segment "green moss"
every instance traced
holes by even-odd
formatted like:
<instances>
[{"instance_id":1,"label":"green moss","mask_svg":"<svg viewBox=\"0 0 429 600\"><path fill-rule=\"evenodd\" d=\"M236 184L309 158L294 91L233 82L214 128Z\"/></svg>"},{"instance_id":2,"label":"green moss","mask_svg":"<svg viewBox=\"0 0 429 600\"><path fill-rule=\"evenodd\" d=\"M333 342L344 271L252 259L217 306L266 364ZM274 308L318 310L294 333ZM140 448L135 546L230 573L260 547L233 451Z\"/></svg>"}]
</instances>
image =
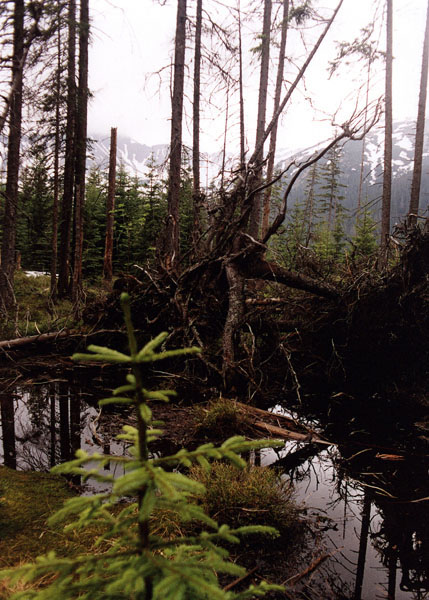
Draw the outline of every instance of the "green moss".
<instances>
[{"instance_id":1,"label":"green moss","mask_svg":"<svg viewBox=\"0 0 429 600\"><path fill-rule=\"evenodd\" d=\"M59 550L68 544L61 532L47 527L46 522L47 518L57 510L72 493L64 478L45 473L25 472L15 471L6 467L0 467L0 566L3 567L29 560L54 548Z\"/></svg>"},{"instance_id":2,"label":"green moss","mask_svg":"<svg viewBox=\"0 0 429 600\"><path fill-rule=\"evenodd\" d=\"M226 439L233 435L243 433L243 429L248 422L245 416L239 410L235 401L231 399L221 397L209 403L206 408L198 407L195 408L195 418L199 433L204 435L210 439Z\"/></svg>"}]
</instances>

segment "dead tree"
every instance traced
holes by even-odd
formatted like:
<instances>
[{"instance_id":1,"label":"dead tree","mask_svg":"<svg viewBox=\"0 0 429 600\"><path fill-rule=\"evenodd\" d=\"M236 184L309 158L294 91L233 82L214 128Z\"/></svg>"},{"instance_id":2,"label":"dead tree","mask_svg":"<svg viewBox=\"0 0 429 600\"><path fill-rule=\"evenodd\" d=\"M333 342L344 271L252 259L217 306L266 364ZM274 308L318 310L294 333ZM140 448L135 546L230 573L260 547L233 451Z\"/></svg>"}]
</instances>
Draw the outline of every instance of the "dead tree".
<instances>
[{"instance_id":1,"label":"dead tree","mask_svg":"<svg viewBox=\"0 0 429 600\"><path fill-rule=\"evenodd\" d=\"M76 135L75 194L74 229L74 254L73 267L72 298L77 308L82 295L82 264L83 242L83 214L85 195L85 186L87 139L88 85L88 57L89 35L89 7L88 0L80 0L79 38L79 72L77 96Z\"/></svg>"},{"instance_id":2,"label":"dead tree","mask_svg":"<svg viewBox=\"0 0 429 600\"><path fill-rule=\"evenodd\" d=\"M174 74L172 105L171 135L168 192L168 215L163 239L162 258L166 270L171 271L175 269L179 258L179 214L182 144L182 125L184 82L186 38L187 0L178 0L175 43Z\"/></svg>"},{"instance_id":3,"label":"dead tree","mask_svg":"<svg viewBox=\"0 0 429 600\"><path fill-rule=\"evenodd\" d=\"M382 206L381 231L381 259L380 266L386 263L386 254L388 238L390 231L391 192L392 178L392 129L393 125L392 104L392 75L393 53L393 0L386 0L386 7L387 12L386 19L386 35L387 39L386 54L385 96L385 131L384 152Z\"/></svg>"},{"instance_id":4,"label":"dead tree","mask_svg":"<svg viewBox=\"0 0 429 600\"><path fill-rule=\"evenodd\" d=\"M5 208L3 224L3 235L1 253L0 280L0 296L1 308L5 313L14 304L13 281L15 266L15 249L18 196L18 183L21 139L22 119L23 85L24 51L24 0L15 0L13 20L14 26L13 47L12 92L10 104L10 115L8 145L7 174L5 193Z\"/></svg>"},{"instance_id":5,"label":"dead tree","mask_svg":"<svg viewBox=\"0 0 429 600\"><path fill-rule=\"evenodd\" d=\"M117 128L111 128L109 165L108 184L108 190L106 212L106 225L105 246L103 272L103 278L106 283L110 285L112 280L113 272L112 264L113 246L114 217L115 205L116 179L116 163L117 141Z\"/></svg>"},{"instance_id":6,"label":"dead tree","mask_svg":"<svg viewBox=\"0 0 429 600\"><path fill-rule=\"evenodd\" d=\"M283 0L283 14L281 32L281 37L278 62L273 112L275 113L279 107L283 83L286 45L289 20L289 0ZM269 182L273 177L277 139L278 121L274 126L271 133L267 165L266 178ZM272 188L268 187L265 191L264 195L263 204L262 235L264 236L268 229L269 223L271 192Z\"/></svg>"},{"instance_id":7,"label":"dead tree","mask_svg":"<svg viewBox=\"0 0 429 600\"><path fill-rule=\"evenodd\" d=\"M59 263L58 286L58 295L63 298L69 291L70 259L71 228L74 186L75 164L76 149L75 140L76 106L76 5L75 0L69 0L68 11L68 36L67 59L67 117L65 137L65 153L64 172L63 195L61 208L60 225Z\"/></svg>"},{"instance_id":8,"label":"dead tree","mask_svg":"<svg viewBox=\"0 0 429 600\"><path fill-rule=\"evenodd\" d=\"M424 135L425 125L425 118L428 78L429 56L429 3L428 1L422 60L420 86L416 130L414 156L414 163L412 183L409 210L408 223L411 227L416 225L418 216L420 192L422 172Z\"/></svg>"},{"instance_id":9,"label":"dead tree","mask_svg":"<svg viewBox=\"0 0 429 600\"><path fill-rule=\"evenodd\" d=\"M271 0L264 0L264 7L263 26L261 48L261 63L258 102L258 108L255 146L258 148L258 153L255 157L254 164L254 181L252 185L259 187L262 180L263 164L263 153L264 143L262 139L265 131L266 110L267 102L269 73L270 51L271 15L272 5ZM254 237L258 237L261 217L261 197L260 193L255 193L252 198L249 219L249 225L248 230L250 235Z\"/></svg>"},{"instance_id":10,"label":"dead tree","mask_svg":"<svg viewBox=\"0 0 429 600\"><path fill-rule=\"evenodd\" d=\"M197 249L198 241L200 234L200 218L202 197L201 193L200 172L200 109L201 87L201 47L202 25L202 0L197 0L195 32L194 74L193 107L193 136L192 159L193 185L193 246L195 251Z\"/></svg>"}]
</instances>

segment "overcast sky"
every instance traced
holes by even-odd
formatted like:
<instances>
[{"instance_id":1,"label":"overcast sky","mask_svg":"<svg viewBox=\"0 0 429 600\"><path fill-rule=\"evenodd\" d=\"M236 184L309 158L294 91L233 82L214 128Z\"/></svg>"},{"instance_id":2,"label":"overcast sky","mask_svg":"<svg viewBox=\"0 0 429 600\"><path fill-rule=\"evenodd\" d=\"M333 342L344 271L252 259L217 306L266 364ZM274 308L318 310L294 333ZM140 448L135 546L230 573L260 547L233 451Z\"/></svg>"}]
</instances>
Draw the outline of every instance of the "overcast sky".
<instances>
[{"instance_id":1,"label":"overcast sky","mask_svg":"<svg viewBox=\"0 0 429 600\"><path fill-rule=\"evenodd\" d=\"M164 69L171 63L177 2L169 0L161 7L156 0L92 0L92 44L90 56L90 84L94 97L91 102L89 116L89 132L108 139L111 126L117 126L119 134L127 135L140 142L149 145L169 143L170 125L169 69ZM375 5L384 6L384 0L344 0L344 4L330 33L323 43L319 58L309 70L305 86L301 86L283 122L278 147L299 147L316 143L329 136L332 130L328 116L340 107L339 121L349 113L356 96L357 82L353 82L352 72L345 69L337 76L327 82L326 62L335 56L335 41L350 40L359 36L360 28L366 25ZM394 0L394 119L415 119L426 9L424 0ZM221 108L217 113L206 113L203 123L202 150L211 151L220 150L224 120ZM248 71L246 77L246 115L249 126L249 145L253 144L251 124L255 121L257 79ZM374 70L374 95L382 94L384 77L383 62L379 61ZM161 70L164 83L159 94L159 77L151 74ZM334 6L334 0L324 0L324 7ZM384 32L379 30L382 50ZM211 0L205 0L205 6L210 9ZM190 50L187 56L188 65L192 59ZM357 72L361 76L364 70L362 65ZM254 29L258 30L259 24L253 23ZM185 127L185 137L190 136ZM192 2L190 9L194 13L194 7Z\"/></svg>"}]
</instances>

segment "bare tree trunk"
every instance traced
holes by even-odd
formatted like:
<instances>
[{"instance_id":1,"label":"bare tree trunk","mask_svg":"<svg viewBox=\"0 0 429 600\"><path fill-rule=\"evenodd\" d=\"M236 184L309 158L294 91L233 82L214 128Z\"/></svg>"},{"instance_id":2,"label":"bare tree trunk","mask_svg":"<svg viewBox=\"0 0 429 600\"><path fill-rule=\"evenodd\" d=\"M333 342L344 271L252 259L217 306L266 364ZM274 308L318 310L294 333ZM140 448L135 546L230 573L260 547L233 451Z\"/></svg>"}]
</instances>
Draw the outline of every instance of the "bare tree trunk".
<instances>
[{"instance_id":1,"label":"bare tree trunk","mask_svg":"<svg viewBox=\"0 0 429 600\"><path fill-rule=\"evenodd\" d=\"M193 162L193 232L192 230L194 251L196 251L201 229L200 218L202 196L201 195L200 170L200 107L201 85L201 46L202 24L202 0L197 0L195 35L194 75L193 106L193 154L192 158Z\"/></svg>"},{"instance_id":2,"label":"bare tree trunk","mask_svg":"<svg viewBox=\"0 0 429 600\"><path fill-rule=\"evenodd\" d=\"M22 117L22 103L23 81L24 53L24 0L15 0L13 20L14 27L12 73L12 83L14 87L10 107L10 119L8 143L7 173L5 193L5 201L3 227L3 235L1 253L0 280L0 296L1 308L5 313L15 302L13 287L13 281L15 265L16 224L18 200L18 185L21 137Z\"/></svg>"},{"instance_id":3,"label":"bare tree trunk","mask_svg":"<svg viewBox=\"0 0 429 600\"><path fill-rule=\"evenodd\" d=\"M160 257L167 271L174 270L178 262L179 248L179 215L181 168L182 134L182 124L185 56L186 36L186 12L187 4L186 0L178 0L175 45L174 76L172 103L172 114L168 195L168 212L163 243L163 256Z\"/></svg>"},{"instance_id":4,"label":"bare tree trunk","mask_svg":"<svg viewBox=\"0 0 429 600\"><path fill-rule=\"evenodd\" d=\"M58 0L57 7L57 22L58 26L57 37L57 67L55 97L55 130L54 153L54 168L53 191L52 237L51 248L51 271L50 294L51 298L55 300L57 295L57 270L58 248L58 219L59 197L59 165L60 143L60 116L61 94L61 25L61 2Z\"/></svg>"},{"instance_id":5,"label":"bare tree trunk","mask_svg":"<svg viewBox=\"0 0 429 600\"><path fill-rule=\"evenodd\" d=\"M289 14L289 0L283 0L283 15L277 74L273 112L276 112L280 104L281 94L283 82L286 44L287 38ZM266 177L266 181L271 181L273 177L278 126L278 120L273 127L271 133L268 159ZM270 185L265 191L263 204L262 237L267 232L269 224L270 204L272 188Z\"/></svg>"},{"instance_id":6,"label":"bare tree trunk","mask_svg":"<svg viewBox=\"0 0 429 600\"><path fill-rule=\"evenodd\" d=\"M428 76L429 54L429 3L428 1L424 42L423 50L418 108L418 112L416 130L414 158L414 165L411 192L409 210L408 223L411 227L416 225L419 208L419 203L422 171L425 119L425 115L427 94Z\"/></svg>"},{"instance_id":7,"label":"bare tree trunk","mask_svg":"<svg viewBox=\"0 0 429 600\"><path fill-rule=\"evenodd\" d=\"M221 177L220 188L223 192L224 188L225 176L226 161L227 139L229 120L229 81L228 81L226 93L225 116L224 133L222 154Z\"/></svg>"},{"instance_id":8,"label":"bare tree trunk","mask_svg":"<svg viewBox=\"0 0 429 600\"><path fill-rule=\"evenodd\" d=\"M357 219L359 219L361 210L364 172L365 149L366 147L366 136L362 140L361 163L360 168L359 187L358 191L357 212ZM369 92L370 86L371 62L371 56L368 59L367 73L366 96L365 108L364 127L366 128L368 117L368 112Z\"/></svg>"},{"instance_id":9,"label":"bare tree trunk","mask_svg":"<svg viewBox=\"0 0 429 600\"><path fill-rule=\"evenodd\" d=\"M386 49L386 66L385 89L385 130L384 163L383 185L382 200L381 235L381 253L380 266L385 265L387 258L386 254L390 227L391 193L392 167L392 136L393 124L392 101L392 74L393 52L393 0L386 0L387 15L386 16L386 36L387 40Z\"/></svg>"},{"instance_id":10,"label":"bare tree trunk","mask_svg":"<svg viewBox=\"0 0 429 600\"><path fill-rule=\"evenodd\" d=\"M103 273L103 278L106 282L111 283L113 274L112 260L113 254L113 241L114 219L115 204L116 182L116 165L117 143L117 128L111 128L110 150L108 184L108 191L106 213L106 228L105 247Z\"/></svg>"},{"instance_id":11,"label":"bare tree trunk","mask_svg":"<svg viewBox=\"0 0 429 600\"><path fill-rule=\"evenodd\" d=\"M319 37L300 70L297 76L282 100L277 110L274 114L261 139L256 145L253 153L248 162L250 166L254 165L263 150L263 146L284 109L291 97L298 84L303 77L307 69L314 57L327 34L333 23L344 1L345 0L339 0L339 2L321 35Z\"/></svg>"},{"instance_id":12,"label":"bare tree trunk","mask_svg":"<svg viewBox=\"0 0 429 600\"><path fill-rule=\"evenodd\" d=\"M240 170L243 172L245 168L245 131L244 108L243 81L243 67L242 44L241 21L240 0L238 6L238 24L239 46L239 93L240 115Z\"/></svg>"},{"instance_id":13,"label":"bare tree trunk","mask_svg":"<svg viewBox=\"0 0 429 600\"><path fill-rule=\"evenodd\" d=\"M69 0L68 17L69 21L68 28L67 73L67 111L64 173L63 194L61 210L58 285L58 295L63 298L69 291L70 244L71 238L71 225L74 187L75 147L76 96L76 83L75 79L76 61L76 9L75 0Z\"/></svg>"},{"instance_id":14,"label":"bare tree trunk","mask_svg":"<svg viewBox=\"0 0 429 600\"><path fill-rule=\"evenodd\" d=\"M256 189L260 184L262 180L263 144L262 140L264 135L265 129L266 108L267 102L270 50L271 14L272 4L271 0L264 0L264 8L263 27L261 47L261 64L259 90L256 138L255 146L260 148L257 156L255 156L255 172L254 181L251 186ZM253 196L249 220L248 232L252 237L257 238L259 234L261 201L261 194L258 193Z\"/></svg>"},{"instance_id":15,"label":"bare tree trunk","mask_svg":"<svg viewBox=\"0 0 429 600\"><path fill-rule=\"evenodd\" d=\"M235 359L236 337L243 319L245 305L244 298L244 279L236 265L232 261L226 265L226 271L229 287L228 300L229 298L229 306L223 333L223 373L224 379L228 374L230 370L234 365Z\"/></svg>"},{"instance_id":16,"label":"bare tree trunk","mask_svg":"<svg viewBox=\"0 0 429 600\"><path fill-rule=\"evenodd\" d=\"M76 138L76 154L75 177L76 194L75 209L75 241L73 271L72 297L77 306L82 296L82 266L83 244L83 213L85 198L85 186L87 139L88 76L89 18L89 0L80 0L79 43L79 79L77 99Z\"/></svg>"}]
</instances>

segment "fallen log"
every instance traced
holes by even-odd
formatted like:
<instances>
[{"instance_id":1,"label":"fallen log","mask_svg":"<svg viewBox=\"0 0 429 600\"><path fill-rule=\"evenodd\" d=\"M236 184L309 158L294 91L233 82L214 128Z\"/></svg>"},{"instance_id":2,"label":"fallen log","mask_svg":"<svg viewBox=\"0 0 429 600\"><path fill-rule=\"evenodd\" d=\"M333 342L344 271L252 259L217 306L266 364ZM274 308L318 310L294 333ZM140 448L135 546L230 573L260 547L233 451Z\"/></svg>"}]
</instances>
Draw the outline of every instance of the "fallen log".
<instances>
[{"instance_id":1,"label":"fallen log","mask_svg":"<svg viewBox=\"0 0 429 600\"><path fill-rule=\"evenodd\" d=\"M37 334L37 335L22 337L9 340L0 341L0 349L7 353L7 350L12 350L19 349L36 344L41 344L66 339L79 341L84 340L88 340L95 337L106 334L117 334L118 330L101 329L90 333L81 333L71 332L68 330L63 330L54 332Z\"/></svg>"},{"instance_id":2,"label":"fallen log","mask_svg":"<svg viewBox=\"0 0 429 600\"><path fill-rule=\"evenodd\" d=\"M287 416L271 412L241 403L237 401L235 403L238 409L243 413L254 418L251 424L265 434L283 439L292 440L309 443L331 445L332 443L322 439L312 430L299 423Z\"/></svg>"},{"instance_id":3,"label":"fallen log","mask_svg":"<svg viewBox=\"0 0 429 600\"><path fill-rule=\"evenodd\" d=\"M30 344L48 341L54 341L57 339L67 337L72 337L73 334L66 330L61 330L63 331L52 332L17 338L10 340L5 340L0 342L0 349L4 349L6 350L24 346Z\"/></svg>"},{"instance_id":4,"label":"fallen log","mask_svg":"<svg viewBox=\"0 0 429 600\"><path fill-rule=\"evenodd\" d=\"M307 443L328 445L328 447L333 443L321 438L314 433L310 432L306 433L301 433L293 431L267 423L263 421L256 421L252 424L257 428L271 436L282 439L298 441Z\"/></svg>"},{"instance_id":5,"label":"fallen log","mask_svg":"<svg viewBox=\"0 0 429 600\"><path fill-rule=\"evenodd\" d=\"M306 275L291 271L275 263L269 262L262 258L259 253L255 255L246 255L237 259L237 263L244 278L249 279L259 279L273 282L285 285L289 287L306 291L315 295L331 299L339 299L341 296L340 291L330 284L324 281L314 279Z\"/></svg>"},{"instance_id":6,"label":"fallen log","mask_svg":"<svg viewBox=\"0 0 429 600\"><path fill-rule=\"evenodd\" d=\"M275 421L277 424L282 423L289 429L297 431L303 431L303 426L296 421L290 417L281 414L275 413L252 406L242 403L238 401L235 401L235 404L240 411L244 412L248 415L253 415L257 417L263 417L265 421L267 420L271 421Z\"/></svg>"}]
</instances>

